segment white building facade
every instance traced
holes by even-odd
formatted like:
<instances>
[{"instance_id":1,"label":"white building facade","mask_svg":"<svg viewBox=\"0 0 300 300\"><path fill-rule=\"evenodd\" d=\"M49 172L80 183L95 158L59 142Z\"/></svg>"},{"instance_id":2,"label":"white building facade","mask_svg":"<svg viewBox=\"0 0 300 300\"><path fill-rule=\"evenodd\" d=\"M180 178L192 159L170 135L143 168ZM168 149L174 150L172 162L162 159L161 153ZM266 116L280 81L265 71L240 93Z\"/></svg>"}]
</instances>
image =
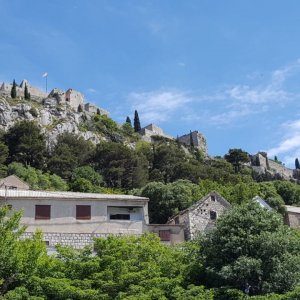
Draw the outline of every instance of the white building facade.
<instances>
[{"instance_id":1,"label":"white building facade","mask_svg":"<svg viewBox=\"0 0 300 300\"><path fill-rule=\"evenodd\" d=\"M117 195L65 192L55 192L22 190L0 190L0 199L1 205L8 205L13 210L23 210L23 215L21 219L21 225L27 226L24 237L31 237L36 230L42 230L45 242L49 248L58 244L80 248L92 244L95 237L106 237L110 235L139 235L147 231L148 217L148 198L139 197L127 195Z\"/></svg>"}]
</instances>

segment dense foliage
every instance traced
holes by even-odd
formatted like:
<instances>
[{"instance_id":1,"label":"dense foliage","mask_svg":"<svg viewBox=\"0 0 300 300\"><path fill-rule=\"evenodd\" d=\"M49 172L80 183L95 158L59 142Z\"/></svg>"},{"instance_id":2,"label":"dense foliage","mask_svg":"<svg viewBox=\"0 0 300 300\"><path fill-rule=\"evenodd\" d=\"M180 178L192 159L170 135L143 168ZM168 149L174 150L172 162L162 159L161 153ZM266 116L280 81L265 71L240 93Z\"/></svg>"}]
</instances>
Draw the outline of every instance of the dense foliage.
<instances>
[{"instance_id":1,"label":"dense foliage","mask_svg":"<svg viewBox=\"0 0 300 300\"><path fill-rule=\"evenodd\" d=\"M36 233L32 239L19 240L24 228L18 224L22 213L10 211L6 206L0 208L0 299L30 299L34 300L51 299L106 299L148 300L169 299L173 300L252 299L300 299L300 267L300 238L299 233L284 226L280 215L262 208L255 203L250 202L234 208L218 220L216 228L207 234L193 241L175 247L161 244L158 237L152 234L145 234L141 236L113 237L95 239L94 251L88 248L79 251L70 248L58 246L56 255L47 255L41 233Z\"/></svg>"}]
</instances>

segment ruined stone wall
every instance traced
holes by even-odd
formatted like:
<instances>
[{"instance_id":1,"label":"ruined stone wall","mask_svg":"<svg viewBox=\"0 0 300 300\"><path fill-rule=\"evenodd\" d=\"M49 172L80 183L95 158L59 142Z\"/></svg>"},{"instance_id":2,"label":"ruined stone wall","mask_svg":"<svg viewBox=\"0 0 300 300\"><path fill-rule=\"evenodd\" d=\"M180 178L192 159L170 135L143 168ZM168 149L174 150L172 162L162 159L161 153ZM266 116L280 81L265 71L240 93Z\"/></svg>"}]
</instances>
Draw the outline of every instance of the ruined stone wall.
<instances>
[{"instance_id":1,"label":"ruined stone wall","mask_svg":"<svg viewBox=\"0 0 300 300\"><path fill-rule=\"evenodd\" d=\"M72 89L70 89L66 91L66 101L73 109L77 110L79 105L82 105L83 107L84 102L84 98L82 94L79 92Z\"/></svg>"},{"instance_id":2,"label":"ruined stone wall","mask_svg":"<svg viewBox=\"0 0 300 300\"><path fill-rule=\"evenodd\" d=\"M288 168L283 165L276 162L272 160L269 160L269 169L277 174L278 174L285 178L293 178L293 170Z\"/></svg>"},{"instance_id":3,"label":"ruined stone wall","mask_svg":"<svg viewBox=\"0 0 300 300\"><path fill-rule=\"evenodd\" d=\"M178 138L178 140L188 146L192 145L191 144L191 137L193 142L195 148L196 148L202 151L203 153L207 155L208 150L207 149L207 145L206 140L203 134L202 134L197 131L193 131L193 132L186 134Z\"/></svg>"}]
</instances>

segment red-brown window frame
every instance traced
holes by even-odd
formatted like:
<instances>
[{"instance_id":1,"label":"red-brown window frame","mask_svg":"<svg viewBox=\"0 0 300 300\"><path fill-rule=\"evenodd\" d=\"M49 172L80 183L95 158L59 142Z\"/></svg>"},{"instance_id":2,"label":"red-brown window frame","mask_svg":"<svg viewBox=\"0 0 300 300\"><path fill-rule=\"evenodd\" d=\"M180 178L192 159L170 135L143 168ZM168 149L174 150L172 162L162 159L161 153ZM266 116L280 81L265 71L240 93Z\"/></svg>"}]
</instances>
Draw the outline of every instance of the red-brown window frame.
<instances>
[{"instance_id":1,"label":"red-brown window frame","mask_svg":"<svg viewBox=\"0 0 300 300\"><path fill-rule=\"evenodd\" d=\"M76 219L81 220L90 220L91 218L91 205L76 205ZM79 211L83 209L85 209L87 210L83 213Z\"/></svg>"},{"instance_id":2,"label":"red-brown window frame","mask_svg":"<svg viewBox=\"0 0 300 300\"><path fill-rule=\"evenodd\" d=\"M51 219L51 205L35 205L35 219L38 220L47 220Z\"/></svg>"}]
</instances>

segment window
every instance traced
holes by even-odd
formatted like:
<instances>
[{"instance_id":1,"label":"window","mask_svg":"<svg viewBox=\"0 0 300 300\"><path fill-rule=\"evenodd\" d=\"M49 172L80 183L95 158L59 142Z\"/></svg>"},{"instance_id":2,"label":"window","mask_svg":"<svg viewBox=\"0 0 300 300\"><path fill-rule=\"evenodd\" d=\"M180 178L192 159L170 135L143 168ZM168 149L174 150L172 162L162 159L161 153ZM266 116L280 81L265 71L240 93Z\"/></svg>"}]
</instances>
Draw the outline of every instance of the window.
<instances>
[{"instance_id":1,"label":"window","mask_svg":"<svg viewBox=\"0 0 300 300\"><path fill-rule=\"evenodd\" d=\"M211 195L211 201L215 202L216 200L216 199L215 195Z\"/></svg>"},{"instance_id":2,"label":"window","mask_svg":"<svg viewBox=\"0 0 300 300\"><path fill-rule=\"evenodd\" d=\"M11 190L17 190L17 187L15 186L8 186L8 189Z\"/></svg>"},{"instance_id":3,"label":"window","mask_svg":"<svg viewBox=\"0 0 300 300\"><path fill-rule=\"evenodd\" d=\"M170 241L170 230L159 230L159 236L161 241Z\"/></svg>"},{"instance_id":4,"label":"window","mask_svg":"<svg viewBox=\"0 0 300 300\"><path fill-rule=\"evenodd\" d=\"M45 219L50 219L51 215L51 206L49 205L36 205L35 208L35 219L42 219L47 220Z\"/></svg>"},{"instance_id":5,"label":"window","mask_svg":"<svg viewBox=\"0 0 300 300\"><path fill-rule=\"evenodd\" d=\"M175 216L175 224L179 224L180 222L178 215L176 218Z\"/></svg>"},{"instance_id":6,"label":"window","mask_svg":"<svg viewBox=\"0 0 300 300\"><path fill-rule=\"evenodd\" d=\"M217 218L217 213L214 211L210 211L210 219L212 220L216 220Z\"/></svg>"},{"instance_id":7,"label":"window","mask_svg":"<svg viewBox=\"0 0 300 300\"><path fill-rule=\"evenodd\" d=\"M130 220L130 214L110 214L110 220Z\"/></svg>"},{"instance_id":8,"label":"window","mask_svg":"<svg viewBox=\"0 0 300 300\"><path fill-rule=\"evenodd\" d=\"M76 205L76 219L81 219L86 220L91 219L91 206L89 205Z\"/></svg>"}]
</instances>

